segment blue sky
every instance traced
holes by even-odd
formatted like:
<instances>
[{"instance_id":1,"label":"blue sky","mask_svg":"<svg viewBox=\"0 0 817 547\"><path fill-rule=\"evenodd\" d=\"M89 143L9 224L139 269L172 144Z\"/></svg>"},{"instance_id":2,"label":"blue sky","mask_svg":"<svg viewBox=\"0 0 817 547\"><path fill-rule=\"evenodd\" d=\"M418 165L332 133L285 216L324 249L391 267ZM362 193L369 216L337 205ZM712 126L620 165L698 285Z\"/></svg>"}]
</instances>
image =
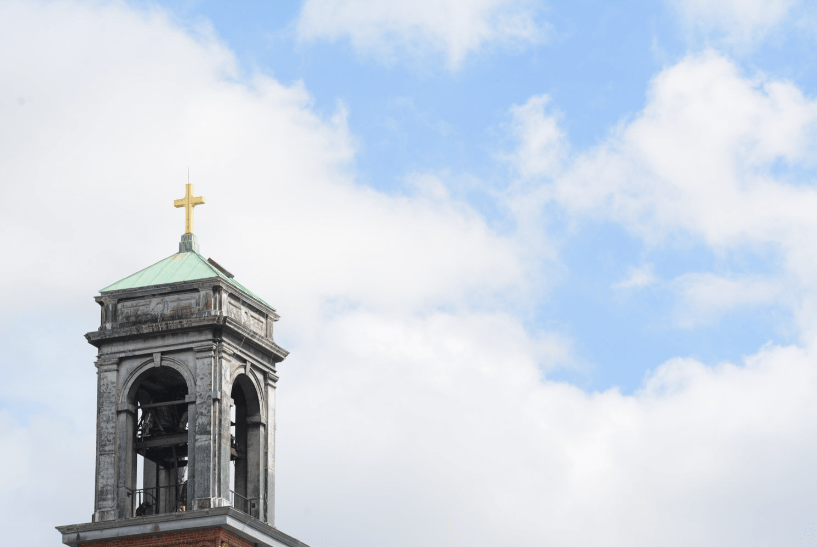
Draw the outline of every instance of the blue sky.
<instances>
[{"instance_id":1,"label":"blue sky","mask_svg":"<svg viewBox=\"0 0 817 547\"><path fill-rule=\"evenodd\" d=\"M93 508L95 351L82 337L98 325L97 290L175 253L184 221L170 201L180 197L188 176L208 202L195 210L201 248L282 313L275 340L291 352L279 370L276 476L277 526L314 547L334 545L791 545L811 540L817 483L817 282L817 65L814 54L817 12L805 2L760 0L617 2L546 2L534 0L315 0L265 2L11 1L0 3L0 245L5 310L0 325L4 381L0 386L0 466L17 471L0 475L0 518L12 541L55 541L54 525L86 521Z\"/></svg>"},{"instance_id":2,"label":"blue sky","mask_svg":"<svg viewBox=\"0 0 817 547\"><path fill-rule=\"evenodd\" d=\"M813 36L794 25L756 42L723 45L723 31L709 34L688 28L674 5L658 2L584 2L531 4L532 17L543 33L541 43L506 46L486 44L452 68L441 51L423 50L378 60L372 52L355 49L349 39L303 39L297 29L301 6L297 3L248 3L181 2L137 3L142 9L167 8L183 27L206 25L237 55L242 73L266 73L287 84L302 82L314 100L314 110L329 116L340 102L347 111L349 128L356 138L355 175L358 182L392 195L406 192L405 176L418 172L444 173L458 197L485 215L487 222L502 228L514 222L491 198L490 190L507 185L514 175L512 166L501 158L516 144L508 134L509 106L523 104L531 95L546 94L572 149L580 152L604 141L618 125L632 119L645 106L650 80L662 70L689 55L719 46L748 75L761 72L795 82L805 93L814 88L815 66L806 54L813 45ZM672 278L686 271L753 272L771 269L767 252L742 251L735 256L719 256L693 241L675 241L650 248L615 224L590 221L563 229L560 257L564 271L552 293L541 299L525 321L529 329L555 329L574 340L578 367L551 372L551 377L565 379L591 391L617 387L628 393L641 386L646 373L673 356L693 356L711 364L723 360L739 360L767 342L791 342L790 313L773 304L746 307L698 326L680 327L672 317L676 301L668 289L657 288L625 294L612 288L634 264L650 262L659 278ZM465 177L476 179L477 183L460 182Z\"/></svg>"}]
</instances>

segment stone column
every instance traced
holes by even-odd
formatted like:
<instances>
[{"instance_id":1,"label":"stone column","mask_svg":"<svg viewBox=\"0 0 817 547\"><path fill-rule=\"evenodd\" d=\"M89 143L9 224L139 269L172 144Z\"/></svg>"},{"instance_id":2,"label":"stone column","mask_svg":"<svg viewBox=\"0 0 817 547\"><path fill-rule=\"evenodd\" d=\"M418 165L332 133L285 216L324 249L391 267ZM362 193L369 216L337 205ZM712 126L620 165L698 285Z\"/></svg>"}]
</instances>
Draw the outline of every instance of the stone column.
<instances>
[{"instance_id":1,"label":"stone column","mask_svg":"<svg viewBox=\"0 0 817 547\"><path fill-rule=\"evenodd\" d=\"M266 426L262 430L265 435L264 443L266 451L266 460L262 465L266 468L263 478L265 480L262 492L266 494L266 506L259 518L274 527L275 505L275 449L276 413L276 384L278 377L271 373L267 374L266 389Z\"/></svg>"},{"instance_id":2,"label":"stone column","mask_svg":"<svg viewBox=\"0 0 817 547\"><path fill-rule=\"evenodd\" d=\"M117 512L116 489L117 485L116 470L116 406L118 363L118 358L109 356L100 356L95 363L98 373L96 459L95 502L93 520L97 522L117 519Z\"/></svg>"},{"instance_id":3,"label":"stone column","mask_svg":"<svg viewBox=\"0 0 817 547\"><path fill-rule=\"evenodd\" d=\"M194 479L193 485L195 496L192 507L194 510L214 507L213 499L218 496L214 478L217 459L216 446L216 432L213 427L214 423L215 405L219 401L213 399L216 387L214 383L216 376L215 344L209 343L194 348L196 363L196 388L195 419L192 425L195 441L188 446L188 452L193 454L192 466Z\"/></svg>"},{"instance_id":4,"label":"stone column","mask_svg":"<svg viewBox=\"0 0 817 547\"><path fill-rule=\"evenodd\" d=\"M196 429L197 395L194 393L186 395L186 400L188 404L188 453L187 476L187 496L185 503L187 510L192 510L194 506L194 501L196 498L196 472L195 459L196 445Z\"/></svg>"},{"instance_id":5,"label":"stone column","mask_svg":"<svg viewBox=\"0 0 817 547\"><path fill-rule=\"evenodd\" d=\"M153 505L158 499L158 491L156 488L158 484L158 468L157 464L143 457L143 482L142 487L145 492L143 494L141 500L137 499L134 503L140 503L144 502L148 505ZM153 506L152 511L156 510L158 506Z\"/></svg>"},{"instance_id":6,"label":"stone column","mask_svg":"<svg viewBox=\"0 0 817 547\"><path fill-rule=\"evenodd\" d=\"M135 449L133 445L136 431L136 407L128 402L124 402L117 406L116 425L116 444L117 456L116 463L117 485L116 493L117 505L117 518L126 518L132 516L134 496L132 491L136 488L137 459Z\"/></svg>"},{"instance_id":7,"label":"stone column","mask_svg":"<svg viewBox=\"0 0 817 547\"><path fill-rule=\"evenodd\" d=\"M264 492L266 484L266 454L265 421L262 415L248 417L246 424L246 477L246 497L251 500L255 500L257 509L253 513L251 509L251 515L263 521L264 509Z\"/></svg>"},{"instance_id":8,"label":"stone column","mask_svg":"<svg viewBox=\"0 0 817 547\"><path fill-rule=\"evenodd\" d=\"M171 467L167 467L157 466L157 473L158 490L157 495L157 512L162 514L175 512L176 496L176 491L177 477L175 469Z\"/></svg>"},{"instance_id":9,"label":"stone column","mask_svg":"<svg viewBox=\"0 0 817 547\"><path fill-rule=\"evenodd\" d=\"M238 397L239 403L234 400L235 406L235 439L237 448L238 456L235 462L235 473L234 488L235 492L245 497L250 498L249 491L247 485L247 468L249 455L247 433L247 412L246 403L242 404L240 402L244 398Z\"/></svg>"},{"instance_id":10,"label":"stone column","mask_svg":"<svg viewBox=\"0 0 817 547\"><path fill-rule=\"evenodd\" d=\"M218 454L217 466L214 472L217 483L217 494L220 498L218 502L220 506L230 505L231 437L231 406L233 402L230 396L230 381L228 367L219 362L217 366L219 381L218 392L214 391L214 406L215 412L214 417L217 421L217 435L214 441L214 448ZM215 400L216 396L220 400Z\"/></svg>"}]
</instances>

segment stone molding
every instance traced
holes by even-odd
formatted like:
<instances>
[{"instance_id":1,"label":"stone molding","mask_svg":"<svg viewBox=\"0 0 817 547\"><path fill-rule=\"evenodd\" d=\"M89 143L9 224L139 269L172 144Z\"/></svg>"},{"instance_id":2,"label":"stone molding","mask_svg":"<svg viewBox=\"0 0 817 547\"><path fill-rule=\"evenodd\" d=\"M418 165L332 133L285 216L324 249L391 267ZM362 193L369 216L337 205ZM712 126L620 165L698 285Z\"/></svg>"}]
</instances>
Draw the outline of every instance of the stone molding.
<instances>
[{"instance_id":1,"label":"stone molding","mask_svg":"<svg viewBox=\"0 0 817 547\"><path fill-rule=\"evenodd\" d=\"M155 367L155 354L151 354L151 357L135 367L131 372L123 384L120 393L120 403L127 403L127 397L134 383L142 373L143 373L149 368ZM172 368L180 373L187 383L188 393L196 394L196 384L194 376L186 364L176 359L167 356L163 356L160 361L168 363L165 366Z\"/></svg>"},{"instance_id":2,"label":"stone molding","mask_svg":"<svg viewBox=\"0 0 817 547\"><path fill-rule=\"evenodd\" d=\"M214 343L206 343L199 345L193 347L193 351L197 354L195 358L200 358L205 357L198 354L209 353L214 354L218 346Z\"/></svg>"},{"instance_id":3,"label":"stone molding","mask_svg":"<svg viewBox=\"0 0 817 547\"><path fill-rule=\"evenodd\" d=\"M116 371L118 368L119 360L118 356L105 355L103 356L99 356L95 362L96 368L101 372L107 372Z\"/></svg>"},{"instance_id":4,"label":"stone molding","mask_svg":"<svg viewBox=\"0 0 817 547\"><path fill-rule=\"evenodd\" d=\"M123 289L107 292L96 297L97 302L106 303L115 303L124 298L134 298L180 292L188 290L197 290L201 292L212 291L218 287L218 291L225 295L231 295L252 305L262 311L274 321L280 320L280 316L275 309L268 304L262 302L255 297L243 292L234 285L225 281L218 277L208 278L135 288Z\"/></svg>"},{"instance_id":5,"label":"stone molding","mask_svg":"<svg viewBox=\"0 0 817 547\"><path fill-rule=\"evenodd\" d=\"M73 547L86 543L116 540L134 537L143 537L172 532L220 527L250 542L260 546L275 547L307 547L309 546L275 528L229 506L210 509L164 514L114 521L110 520L106 521L55 527L62 535L63 544Z\"/></svg>"},{"instance_id":6,"label":"stone molding","mask_svg":"<svg viewBox=\"0 0 817 547\"><path fill-rule=\"evenodd\" d=\"M247 423L250 424L261 424L266 425L267 421L266 417L262 415L258 415L254 416L248 416L247 419Z\"/></svg>"},{"instance_id":7,"label":"stone molding","mask_svg":"<svg viewBox=\"0 0 817 547\"><path fill-rule=\"evenodd\" d=\"M110 521L116 521L116 512L113 508L108 510L102 510L96 511L92 516L94 524L95 523Z\"/></svg>"},{"instance_id":8,"label":"stone molding","mask_svg":"<svg viewBox=\"0 0 817 547\"><path fill-rule=\"evenodd\" d=\"M224 328L243 338L243 344L254 347L262 353L270 355L273 362L280 362L288 356L289 352L270 339L259 335L228 316L208 315L186 319L179 319L119 327L114 325L102 330L88 332L85 336L89 343L97 347L102 347L106 342L141 338L149 335L174 333L206 328Z\"/></svg>"},{"instance_id":9,"label":"stone molding","mask_svg":"<svg viewBox=\"0 0 817 547\"><path fill-rule=\"evenodd\" d=\"M135 415L137 410L135 405L125 402L121 402L117 407L117 412L129 412Z\"/></svg>"}]
</instances>

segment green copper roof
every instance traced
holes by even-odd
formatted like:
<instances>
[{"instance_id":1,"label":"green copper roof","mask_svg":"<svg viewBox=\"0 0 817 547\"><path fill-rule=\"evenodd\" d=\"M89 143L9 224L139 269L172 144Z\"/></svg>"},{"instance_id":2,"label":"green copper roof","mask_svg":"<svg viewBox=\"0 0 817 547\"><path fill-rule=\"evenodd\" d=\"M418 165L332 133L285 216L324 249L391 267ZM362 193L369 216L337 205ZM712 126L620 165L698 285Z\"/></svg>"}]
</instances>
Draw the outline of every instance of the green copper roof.
<instances>
[{"instance_id":1,"label":"green copper roof","mask_svg":"<svg viewBox=\"0 0 817 547\"><path fill-rule=\"evenodd\" d=\"M100 290L101 293L173 283L219 277L268 306L268 304L234 279L224 274L195 251L188 251L175 254L161 261Z\"/></svg>"}]
</instances>

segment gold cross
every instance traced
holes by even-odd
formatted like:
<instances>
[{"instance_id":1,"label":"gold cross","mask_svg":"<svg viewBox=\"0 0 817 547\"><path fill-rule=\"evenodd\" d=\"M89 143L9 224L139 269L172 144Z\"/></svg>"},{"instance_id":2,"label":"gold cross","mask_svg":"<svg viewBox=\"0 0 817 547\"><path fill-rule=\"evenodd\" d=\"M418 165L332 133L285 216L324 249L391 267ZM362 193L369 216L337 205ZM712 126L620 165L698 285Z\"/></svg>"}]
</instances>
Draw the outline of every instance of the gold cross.
<instances>
[{"instance_id":1,"label":"gold cross","mask_svg":"<svg viewBox=\"0 0 817 547\"><path fill-rule=\"evenodd\" d=\"M173 201L176 208L185 207L185 234L193 234L193 209L196 205L205 204L205 197L193 197L194 192L192 184L188 183L186 185L186 194L184 198Z\"/></svg>"}]
</instances>

